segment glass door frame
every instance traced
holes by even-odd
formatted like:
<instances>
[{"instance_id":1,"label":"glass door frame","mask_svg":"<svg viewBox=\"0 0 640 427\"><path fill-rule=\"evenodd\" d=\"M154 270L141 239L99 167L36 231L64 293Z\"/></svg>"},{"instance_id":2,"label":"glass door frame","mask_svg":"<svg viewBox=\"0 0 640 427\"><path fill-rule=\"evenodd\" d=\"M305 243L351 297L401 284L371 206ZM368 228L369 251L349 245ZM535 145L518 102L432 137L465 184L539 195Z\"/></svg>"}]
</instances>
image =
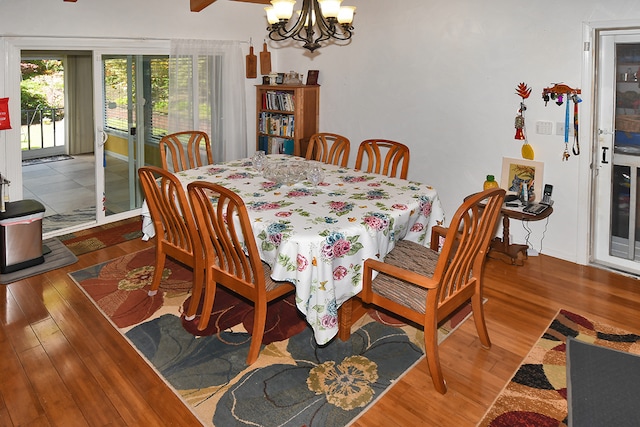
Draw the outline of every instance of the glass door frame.
<instances>
[{"instance_id":1,"label":"glass door frame","mask_svg":"<svg viewBox=\"0 0 640 427\"><path fill-rule=\"evenodd\" d=\"M15 101L20 99L20 83L21 77L20 68L21 54L22 50L35 51L80 51L93 53L93 72L94 101L95 129L94 151L97 161L95 162L96 194L95 204L96 208L96 219L93 223L103 224L134 216L140 213L140 209L106 217L103 210L104 174L102 159L104 155L102 144L102 121L101 102L103 98L100 62L103 53L116 54L165 55L170 54L170 39L86 38L64 37L1 36L0 41L0 55L7 66L0 68L0 82L3 86L5 96L10 98L9 109L14 123L20 123L20 103ZM22 153L20 147L20 127L14 125L12 129L5 130L0 135L0 144L3 148L0 158L0 173L11 181L9 193L11 200L19 200L23 199ZM87 223L81 226L64 229L64 232L70 232L87 227Z\"/></svg>"},{"instance_id":2,"label":"glass door frame","mask_svg":"<svg viewBox=\"0 0 640 427\"><path fill-rule=\"evenodd\" d=\"M96 129L95 154L97 159L103 159L96 163L96 177L98 202L100 207L97 213L97 222L101 224L131 217L132 212L140 213L140 208L132 208L128 211L110 215L106 215L105 198L106 194L105 183L105 154L106 133L104 127L104 108L105 96L103 92L104 75L103 70L103 58L111 56L126 56L137 57L163 55L169 55L169 41L150 41L144 40L139 44L141 45L103 48L94 50L94 108ZM141 100L134 105L129 105L129 111L136 107L136 136L131 135L131 125L129 131L127 140L129 152L144 153L144 101ZM128 174L130 183L137 183L137 168L144 165L144 154L135 158L134 162L129 162ZM141 203L142 197L133 185L129 185L129 202L136 204ZM137 78L142 79L143 67L136 67Z\"/></svg>"},{"instance_id":3,"label":"glass door frame","mask_svg":"<svg viewBox=\"0 0 640 427\"><path fill-rule=\"evenodd\" d=\"M591 213L590 261L594 264L636 275L640 273L640 263L630 258L636 251L636 245L629 244L626 258L614 255L613 223L614 193L613 182L614 170L616 166L628 167L630 171L630 200L635 200L637 178L637 169L640 158L620 153L614 153L616 105L617 79L616 45L621 44L640 44L640 26L629 26L628 22L625 28L617 27L600 28L594 31L593 44L594 42L593 81L594 86L593 107L594 117L593 121L592 168L593 185ZM629 241L635 242L635 220L629 217ZM636 216L635 205L629 207L629 214Z\"/></svg>"}]
</instances>

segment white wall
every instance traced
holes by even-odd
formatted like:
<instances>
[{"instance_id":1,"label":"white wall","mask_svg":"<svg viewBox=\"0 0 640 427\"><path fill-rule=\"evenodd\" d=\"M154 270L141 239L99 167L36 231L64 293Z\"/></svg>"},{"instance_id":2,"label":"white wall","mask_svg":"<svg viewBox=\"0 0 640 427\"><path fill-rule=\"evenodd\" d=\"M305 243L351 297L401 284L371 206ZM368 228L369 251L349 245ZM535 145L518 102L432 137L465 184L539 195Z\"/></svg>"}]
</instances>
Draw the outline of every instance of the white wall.
<instances>
[{"instance_id":1,"label":"white wall","mask_svg":"<svg viewBox=\"0 0 640 427\"><path fill-rule=\"evenodd\" d=\"M546 254L573 261L585 259L586 221L578 222L588 214L588 170L591 140L586 128L581 135L582 154L562 163L563 137L535 134L535 121L563 122L565 109L552 104L545 107L540 95L543 88L559 81L577 88L586 80L582 73L583 51L583 26L584 22L616 20L640 20L640 2L632 0L540 0L536 1L496 0L489 2L466 0L405 0L398 2L367 0L345 0L344 4L357 6L354 38L348 47L325 46L312 56L302 49L270 47L275 71L320 69L321 93L321 130L344 134L356 145L365 138L382 137L404 142L412 148L409 178L431 184L439 191L446 212L451 215L465 195L480 189L487 173L500 177L502 157L520 157L521 142L514 140L514 120L521 99L514 94L517 83L526 82L533 90L526 113L528 138L535 151L535 160L544 162L545 182L554 184L554 211L543 239L544 221L532 224L531 244ZM0 35L141 38L187 38L253 40L256 53L261 50L266 25L262 5L220 0L199 13L188 12L188 0L79 0L74 4L56 0L0 0ZM247 79L247 105L251 110L254 104L253 85L260 81ZM516 240L523 241L525 233L517 222L511 227ZM582 88L585 108L592 101L591 88ZM255 133L252 110L248 111L248 135ZM11 144L5 137L0 132L0 144ZM0 81L7 82L0 68ZM0 96L8 90L0 85ZM2 155L0 171L4 170Z\"/></svg>"}]
</instances>

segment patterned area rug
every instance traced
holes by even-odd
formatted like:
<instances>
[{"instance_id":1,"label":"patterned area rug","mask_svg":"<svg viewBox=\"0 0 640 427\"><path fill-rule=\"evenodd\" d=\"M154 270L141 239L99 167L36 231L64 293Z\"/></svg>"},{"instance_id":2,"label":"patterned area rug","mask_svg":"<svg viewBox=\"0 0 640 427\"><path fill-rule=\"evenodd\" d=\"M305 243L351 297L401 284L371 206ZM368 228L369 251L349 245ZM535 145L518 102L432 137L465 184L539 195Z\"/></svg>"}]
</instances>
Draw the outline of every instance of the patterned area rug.
<instances>
[{"instance_id":1,"label":"patterned area rug","mask_svg":"<svg viewBox=\"0 0 640 427\"><path fill-rule=\"evenodd\" d=\"M343 342L337 339L322 348L317 346L310 329L297 310L292 296L269 306L266 332L259 359L249 367L245 364L251 336L246 332L252 328L253 307L218 287L209 328L198 337L190 322L184 322L181 315L188 301L192 275L188 269L171 261L167 263L160 291L153 297L146 296L153 272L155 254L152 248L69 274L101 310L180 395L205 425L226 426L242 425L265 426L280 425L303 426L344 426L360 414L423 356L423 332L373 310L359 322L349 341ZM470 316L470 307L466 307L451 319L447 320L440 331L440 341Z\"/></svg>"},{"instance_id":2,"label":"patterned area rug","mask_svg":"<svg viewBox=\"0 0 640 427\"><path fill-rule=\"evenodd\" d=\"M566 338L570 336L582 341L640 355L640 336L615 327L593 321L565 310L560 310L546 331L532 349L512 378L489 409L478 426L504 427L511 426L534 426L538 427L567 426L568 422L566 368Z\"/></svg>"},{"instance_id":3,"label":"patterned area rug","mask_svg":"<svg viewBox=\"0 0 640 427\"><path fill-rule=\"evenodd\" d=\"M140 217L135 217L100 226L94 227L84 230L60 236L57 238L62 242L76 255L80 255L130 240L142 237L142 222Z\"/></svg>"},{"instance_id":4,"label":"patterned area rug","mask_svg":"<svg viewBox=\"0 0 640 427\"><path fill-rule=\"evenodd\" d=\"M44 157L40 158L23 160L21 165L26 166L36 164L47 163L73 159L73 157L69 155L55 155L53 156Z\"/></svg>"}]
</instances>

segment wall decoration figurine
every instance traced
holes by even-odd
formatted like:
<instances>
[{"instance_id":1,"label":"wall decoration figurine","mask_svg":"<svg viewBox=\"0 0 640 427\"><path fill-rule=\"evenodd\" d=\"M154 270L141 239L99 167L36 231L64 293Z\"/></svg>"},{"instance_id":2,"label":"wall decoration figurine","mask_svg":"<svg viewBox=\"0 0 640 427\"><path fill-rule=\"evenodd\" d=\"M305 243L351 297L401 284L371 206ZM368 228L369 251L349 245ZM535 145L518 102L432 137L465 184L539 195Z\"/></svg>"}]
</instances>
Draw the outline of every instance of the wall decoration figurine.
<instances>
[{"instance_id":1,"label":"wall decoration figurine","mask_svg":"<svg viewBox=\"0 0 640 427\"><path fill-rule=\"evenodd\" d=\"M574 140L572 148L572 152L576 156L580 154L578 131L578 104L583 100L578 96L582 90L572 88L564 84L554 84L553 86L543 89L542 97L546 107L551 99L559 106L565 103L565 116L564 139L565 147L562 156L562 161L568 161L570 155L568 147L569 146L570 114L570 104L573 103L573 120Z\"/></svg>"},{"instance_id":2,"label":"wall decoration figurine","mask_svg":"<svg viewBox=\"0 0 640 427\"><path fill-rule=\"evenodd\" d=\"M518 114L515 119L515 126L516 130L515 139L524 141L521 151L523 159L534 160L534 151L530 144L528 143L526 135L524 112L526 110L526 106L524 100L528 98L532 90L523 82L518 85L516 89L516 94L521 97L520 108L519 106Z\"/></svg>"}]
</instances>

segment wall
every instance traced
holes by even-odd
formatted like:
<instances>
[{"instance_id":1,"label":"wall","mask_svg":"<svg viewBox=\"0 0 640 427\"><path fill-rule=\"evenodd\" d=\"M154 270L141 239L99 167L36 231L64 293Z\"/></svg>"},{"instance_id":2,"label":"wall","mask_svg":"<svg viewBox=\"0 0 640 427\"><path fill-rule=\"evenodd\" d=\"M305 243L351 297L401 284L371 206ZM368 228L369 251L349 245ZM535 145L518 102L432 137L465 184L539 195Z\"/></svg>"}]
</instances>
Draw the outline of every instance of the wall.
<instances>
[{"instance_id":1,"label":"wall","mask_svg":"<svg viewBox=\"0 0 640 427\"><path fill-rule=\"evenodd\" d=\"M356 143L369 137L384 137L404 142L413 149L409 177L432 184L440 193L446 212L452 214L465 195L480 189L486 174L501 176L502 157L520 158L521 142L514 140L514 122L520 99L514 92L519 82L526 82L533 90L525 113L528 138L535 151L535 160L544 162L544 182L554 184L554 212L548 222L531 223L530 243L543 253L573 261L586 262L588 237L590 138L588 127L581 129L581 154L563 162L564 137L535 134L535 121L564 122L564 109L552 104L545 107L541 97L542 88L561 82L577 88L583 84L583 26L587 21L640 20L640 3L628 0L532 1L494 0L488 3L465 0L407 0L395 3L387 14L373 1L345 0L344 4L357 5L354 38L349 46L320 48L318 56L311 58L300 50L284 50L278 57L283 70L316 68L320 70L321 98L321 129L343 133ZM510 228L517 242L525 242L527 232L517 220ZM590 86L583 89L582 114L593 99ZM588 117L582 116L581 123L586 124Z\"/></svg>"},{"instance_id":2,"label":"wall","mask_svg":"<svg viewBox=\"0 0 640 427\"><path fill-rule=\"evenodd\" d=\"M540 96L543 88L559 81L575 87L588 80L583 74L583 23L593 21L640 20L640 3L633 0L542 0L534 1L494 0L488 3L468 0L405 0L398 2L345 0L345 4L357 6L354 38L347 47L327 46L311 55L298 48L271 46L273 69L283 72L319 69L321 89L321 130L345 134L355 145L365 138L380 137L402 141L412 148L409 178L429 183L438 189L446 211L451 215L464 196L481 188L486 174L500 176L502 156L519 158L521 143L514 140L514 120L521 99L514 94L517 84L524 81L534 90L527 102L526 120L529 140L538 160L545 163L545 182L554 184L555 211L546 227L543 221L533 224L530 242L544 253L571 261L584 260L588 209L590 139L586 128L581 137L582 154L562 163L563 137L535 134L535 121L563 122L564 109L551 104L545 108ZM199 13L189 13L187 0L125 0L64 2L60 0L0 0L0 35L96 37L191 38L253 40L256 53L261 50L262 40L266 35L263 5L220 0ZM247 106L253 107L256 80L247 80ZM516 240L523 241L526 234L516 223L512 228ZM593 100L589 88L582 88L585 107ZM255 124L248 112L248 134L253 136Z\"/></svg>"}]
</instances>

